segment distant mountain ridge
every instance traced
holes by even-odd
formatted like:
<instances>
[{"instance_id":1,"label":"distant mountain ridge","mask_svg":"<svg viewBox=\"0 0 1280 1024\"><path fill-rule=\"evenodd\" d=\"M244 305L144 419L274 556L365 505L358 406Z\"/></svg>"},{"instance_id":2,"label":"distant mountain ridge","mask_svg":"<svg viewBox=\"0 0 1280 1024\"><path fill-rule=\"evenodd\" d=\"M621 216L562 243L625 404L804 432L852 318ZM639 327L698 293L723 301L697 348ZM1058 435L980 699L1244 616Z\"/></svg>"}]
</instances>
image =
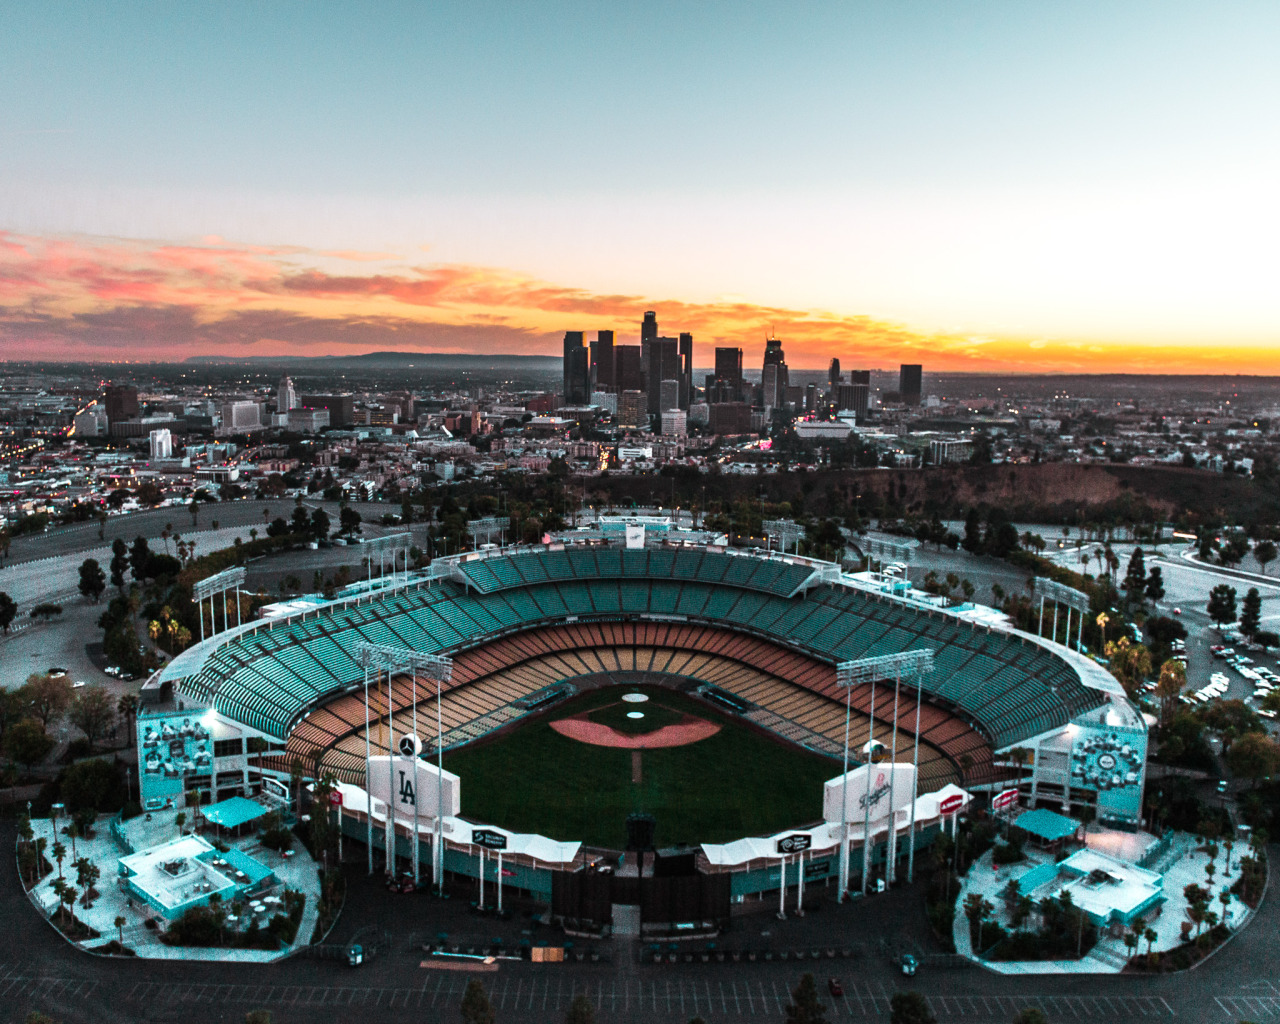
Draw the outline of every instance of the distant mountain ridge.
<instances>
[{"instance_id":1,"label":"distant mountain ridge","mask_svg":"<svg viewBox=\"0 0 1280 1024\"><path fill-rule=\"evenodd\" d=\"M326 366L442 368L466 368L559 369L562 361L558 356L504 354L436 353L382 351L356 355L320 356L193 356L183 360L184 365L250 364L281 365L304 362L310 367Z\"/></svg>"}]
</instances>

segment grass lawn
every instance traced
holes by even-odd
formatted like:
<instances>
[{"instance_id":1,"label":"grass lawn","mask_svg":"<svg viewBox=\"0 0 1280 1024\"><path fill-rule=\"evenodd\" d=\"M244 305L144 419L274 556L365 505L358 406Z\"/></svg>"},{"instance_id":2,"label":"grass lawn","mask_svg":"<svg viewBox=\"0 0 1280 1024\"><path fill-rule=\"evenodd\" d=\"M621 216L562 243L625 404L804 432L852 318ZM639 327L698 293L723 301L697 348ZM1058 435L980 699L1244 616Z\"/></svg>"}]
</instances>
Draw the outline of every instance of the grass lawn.
<instances>
[{"instance_id":1,"label":"grass lawn","mask_svg":"<svg viewBox=\"0 0 1280 1024\"><path fill-rule=\"evenodd\" d=\"M696 699L658 687L610 687L581 695L552 708L538 718L499 737L445 754L445 768L460 775L462 810L467 817L516 831L540 833L555 839L619 849L625 845L625 817L635 811L655 815L659 845L726 841L778 831L821 819L822 782L839 774L839 762L764 736ZM689 713L721 725L717 735L686 746L641 751L643 782L632 784L632 751L585 744L554 732L548 722L586 712L593 720L633 735L678 722ZM619 700L625 692L645 692L651 700L636 705ZM627 719L627 711L642 710L645 719Z\"/></svg>"}]
</instances>

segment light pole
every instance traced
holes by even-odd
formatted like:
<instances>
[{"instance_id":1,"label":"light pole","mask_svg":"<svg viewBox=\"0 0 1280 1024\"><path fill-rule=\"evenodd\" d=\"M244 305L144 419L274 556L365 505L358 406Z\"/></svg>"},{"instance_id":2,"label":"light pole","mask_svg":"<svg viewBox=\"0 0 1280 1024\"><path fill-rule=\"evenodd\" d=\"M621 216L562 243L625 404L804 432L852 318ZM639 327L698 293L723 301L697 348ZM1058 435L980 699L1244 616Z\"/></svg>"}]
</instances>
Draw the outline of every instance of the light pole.
<instances>
[{"instance_id":1,"label":"light pole","mask_svg":"<svg viewBox=\"0 0 1280 1024\"><path fill-rule=\"evenodd\" d=\"M909 880L912 874L914 859L915 800L918 796L919 708L923 676L933 671L935 651L931 649L916 649L897 653L842 662L837 666L836 683L846 691L845 773L842 783L842 879L842 893L847 886L849 869L847 788L848 784L848 749L851 691L854 686L869 682L872 686L869 713L869 731L866 764L870 765L874 746L875 685L876 681L915 676L917 682L916 747L913 786L912 829L909 859ZM870 782L869 776L864 791L864 817L862 891L865 895L869 862ZM890 801L891 828L896 828L892 799L892 786ZM896 755L897 699L895 695L895 741L894 750Z\"/></svg>"},{"instance_id":2,"label":"light pole","mask_svg":"<svg viewBox=\"0 0 1280 1024\"><path fill-rule=\"evenodd\" d=\"M453 661L446 657L422 653L397 646L363 643L357 647L357 661L366 667L366 680L368 668L386 669L388 673L388 730L393 736L393 713L390 680L392 671L405 671L413 674L413 708L415 737L417 726L416 683L418 674L422 673L436 681L437 699L437 801L435 818L436 832L433 853L442 892L443 858L441 847L443 839L443 762L441 698L443 686L451 680ZM389 789L388 794L388 857L393 857L392 807L395 799L394 778L395 744L389 737L388 748ZM419 753L414 749L413 837L416 844L419 794L417 785ZM370 870L372 874L372 824L370 818ZM368 765L365 784L369 787ZM368 731L366 727L366 748L368 752ZM370 811L373 805L370 793Z\"/></svg>"}]
</instances>

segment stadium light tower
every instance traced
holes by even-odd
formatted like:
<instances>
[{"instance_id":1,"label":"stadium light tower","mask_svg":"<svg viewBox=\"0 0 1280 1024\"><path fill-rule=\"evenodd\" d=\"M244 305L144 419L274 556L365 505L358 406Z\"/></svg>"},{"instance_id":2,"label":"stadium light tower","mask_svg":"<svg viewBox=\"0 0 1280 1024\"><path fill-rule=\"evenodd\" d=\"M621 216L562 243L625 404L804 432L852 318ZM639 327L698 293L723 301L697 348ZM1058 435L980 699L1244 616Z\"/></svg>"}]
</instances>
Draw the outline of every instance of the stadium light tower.
<instances>
[{"instance_id":1,"label":"stadium light tower","mask_svg":"<svg viewBox=\"0 0 1280 1024\"><path fill-rule=\"evenodd\" d=\"M368 686L370 667L379 673L386 668L388 675L388 743L389 783L386 830L387 840L387 858L389 870L394 870L394 814L390 797L394 790L394 747L393 710L390 681L392 673L398 670L412 673L414 702L415 748L417 739L416 681L420 673L436 681L437 727L438 787L433 848L433 871L441 894L443 890L443 858L441 845L443 840L443 756L441 699L443 686L451 680L453 662L450 658L418 652L396 646L362 643L357 647L357 660L365 670L366 743L366 776L369 873L373 874L373 854L372 797L369 783L370 761ZM419 869L416 806L412 849L413 853L415 885L419 882ZM418 792L417 765L420 753L414 748L414 793Z\"/></svg>"},{"instance_id":2,"label":"stadium light tower","mask_svg":"<svg viewBox=\"0 0 1280 1024\"><path fill-rule=\"evenodd\" d=\"M398 554L403 551L406 576L408 572L408 553L412 538L408 531L365 540L363 546L369 553L366 559L369 583L372 584L372 552L377 551L379 555L380 571L380 580L385 572L385 558L387 551L391 552L393 584L396 570Z\"/></svg>"},{"instance_id":3,"label":"stadium light tower","mask_svg":"<svg viewBox=\"0 0 1280 1024\"><path fill-rule=\"evenodd\" d=\"M919 649L843 662L836 667L836 684L846 691L846 717L841 805L842 831L839 902L843 902L849 879L848 786L849 737L851 720L851 695L853 687L869 681L872 687L869 711L868 764L874 749L875 683L880 680L895 679L895 745L897 726L897 686L903 676L915 677L917 684L917 697L914 758L915 774L912 809L909 863L909 880L913 878L915 834L915 801L918 794L918 760L921 683L923 676L933 671L935 652L931 649ZM868 841L870 800L866 800L863 840L862 894L866 894L868 869ZM896 820L891 806L891 829L896 830Z\"/></svg>"},{"instance_id":4,"label":"stadium light tower","mask_svg":"<svg viewBox=\"0 0 1280 1024\"><path fill-rule=\"evenodd\" d=\"M472 539L473 548L479 550L484 537L483 544L490 544L495 534L499 539L499 547L505 543L505 535L510 526L511 521L509 517L490 517L475 520L468 522L467 529Z\"/></svg>"},{"instance_id":5,"label":"stadium light tower","mask_svg":"<svg viewBox=\"0 0 1280 1024\"><path fill-rule=\"evenodd\" d=\"M1058 607L1065 604L1067 611L1067 617L1065 635L1065 644L1070 647L1070 635L1071 613L1074 609L1078 614L1078 627L1077 650L1081 644L1083 621L1090 608L1089 597L1082 592L1048 578L1036 577L1033 581L1034 591L1040 594L1040 607L1038 629L1038 635L1043 636L1043 626L1045 601L1050 600L1053 605L1053 639L1057 643Z\"/></svg>"},{"instance_id":6,"label":"stadium light tower","mask_svg":"<svg viewBox=\"0 0 1280 1024\"><path fill-rule=\"evenodd\" d=\"M213 598L215 594L221 594L224 614L224 629L230 628L225 605L226 591L231 588L235 589L237 600L237 626L241 625L239 593L247 575L244 567L233 567L201 580L194 584L192 592L193 600L198 604L201 633L201 640L205 640L203 613L203 602L207 597L210 602L210 637L218 632L216 624L215 609Z\"/></svg>"},{"instance_id":7,"label":"stadium light tower","mask_svg":"<svg viewBox=\"0 0 1280 1024\"><path fill-rule=\"evenodd\" d=\"M779 550L785 553L789 545L795 545L795 554L798 554L798 541L804 534L804 528L794 521L787 519L763 520L763 529L771 545L775 539L779 542Z\"/></svg>"}]
</instances>

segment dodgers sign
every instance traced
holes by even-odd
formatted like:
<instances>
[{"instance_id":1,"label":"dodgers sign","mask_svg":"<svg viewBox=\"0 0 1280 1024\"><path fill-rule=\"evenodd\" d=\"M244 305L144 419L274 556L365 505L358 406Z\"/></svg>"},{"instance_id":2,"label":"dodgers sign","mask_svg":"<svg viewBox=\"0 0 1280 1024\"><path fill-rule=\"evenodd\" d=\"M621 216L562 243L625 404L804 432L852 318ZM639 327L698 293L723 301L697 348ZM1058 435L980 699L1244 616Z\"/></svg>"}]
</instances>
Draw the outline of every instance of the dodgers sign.
<instances>
[{"instance_id":1,"label":"dodgers sign","mask_svg":"<svg viewBox=\"0 0 1280 1024\"><path fill-rule=\"evenodd\" d=\"M842 776L829 780L825 783L823 801L824 819L829 822L846 821L850 822L877 821L888 817L891 811L899 811L910 806L914 795L914 766L909 763L880 763L864 765ZM845 784L847 778L847 796Z\"/></svg>"}]
</instances>

